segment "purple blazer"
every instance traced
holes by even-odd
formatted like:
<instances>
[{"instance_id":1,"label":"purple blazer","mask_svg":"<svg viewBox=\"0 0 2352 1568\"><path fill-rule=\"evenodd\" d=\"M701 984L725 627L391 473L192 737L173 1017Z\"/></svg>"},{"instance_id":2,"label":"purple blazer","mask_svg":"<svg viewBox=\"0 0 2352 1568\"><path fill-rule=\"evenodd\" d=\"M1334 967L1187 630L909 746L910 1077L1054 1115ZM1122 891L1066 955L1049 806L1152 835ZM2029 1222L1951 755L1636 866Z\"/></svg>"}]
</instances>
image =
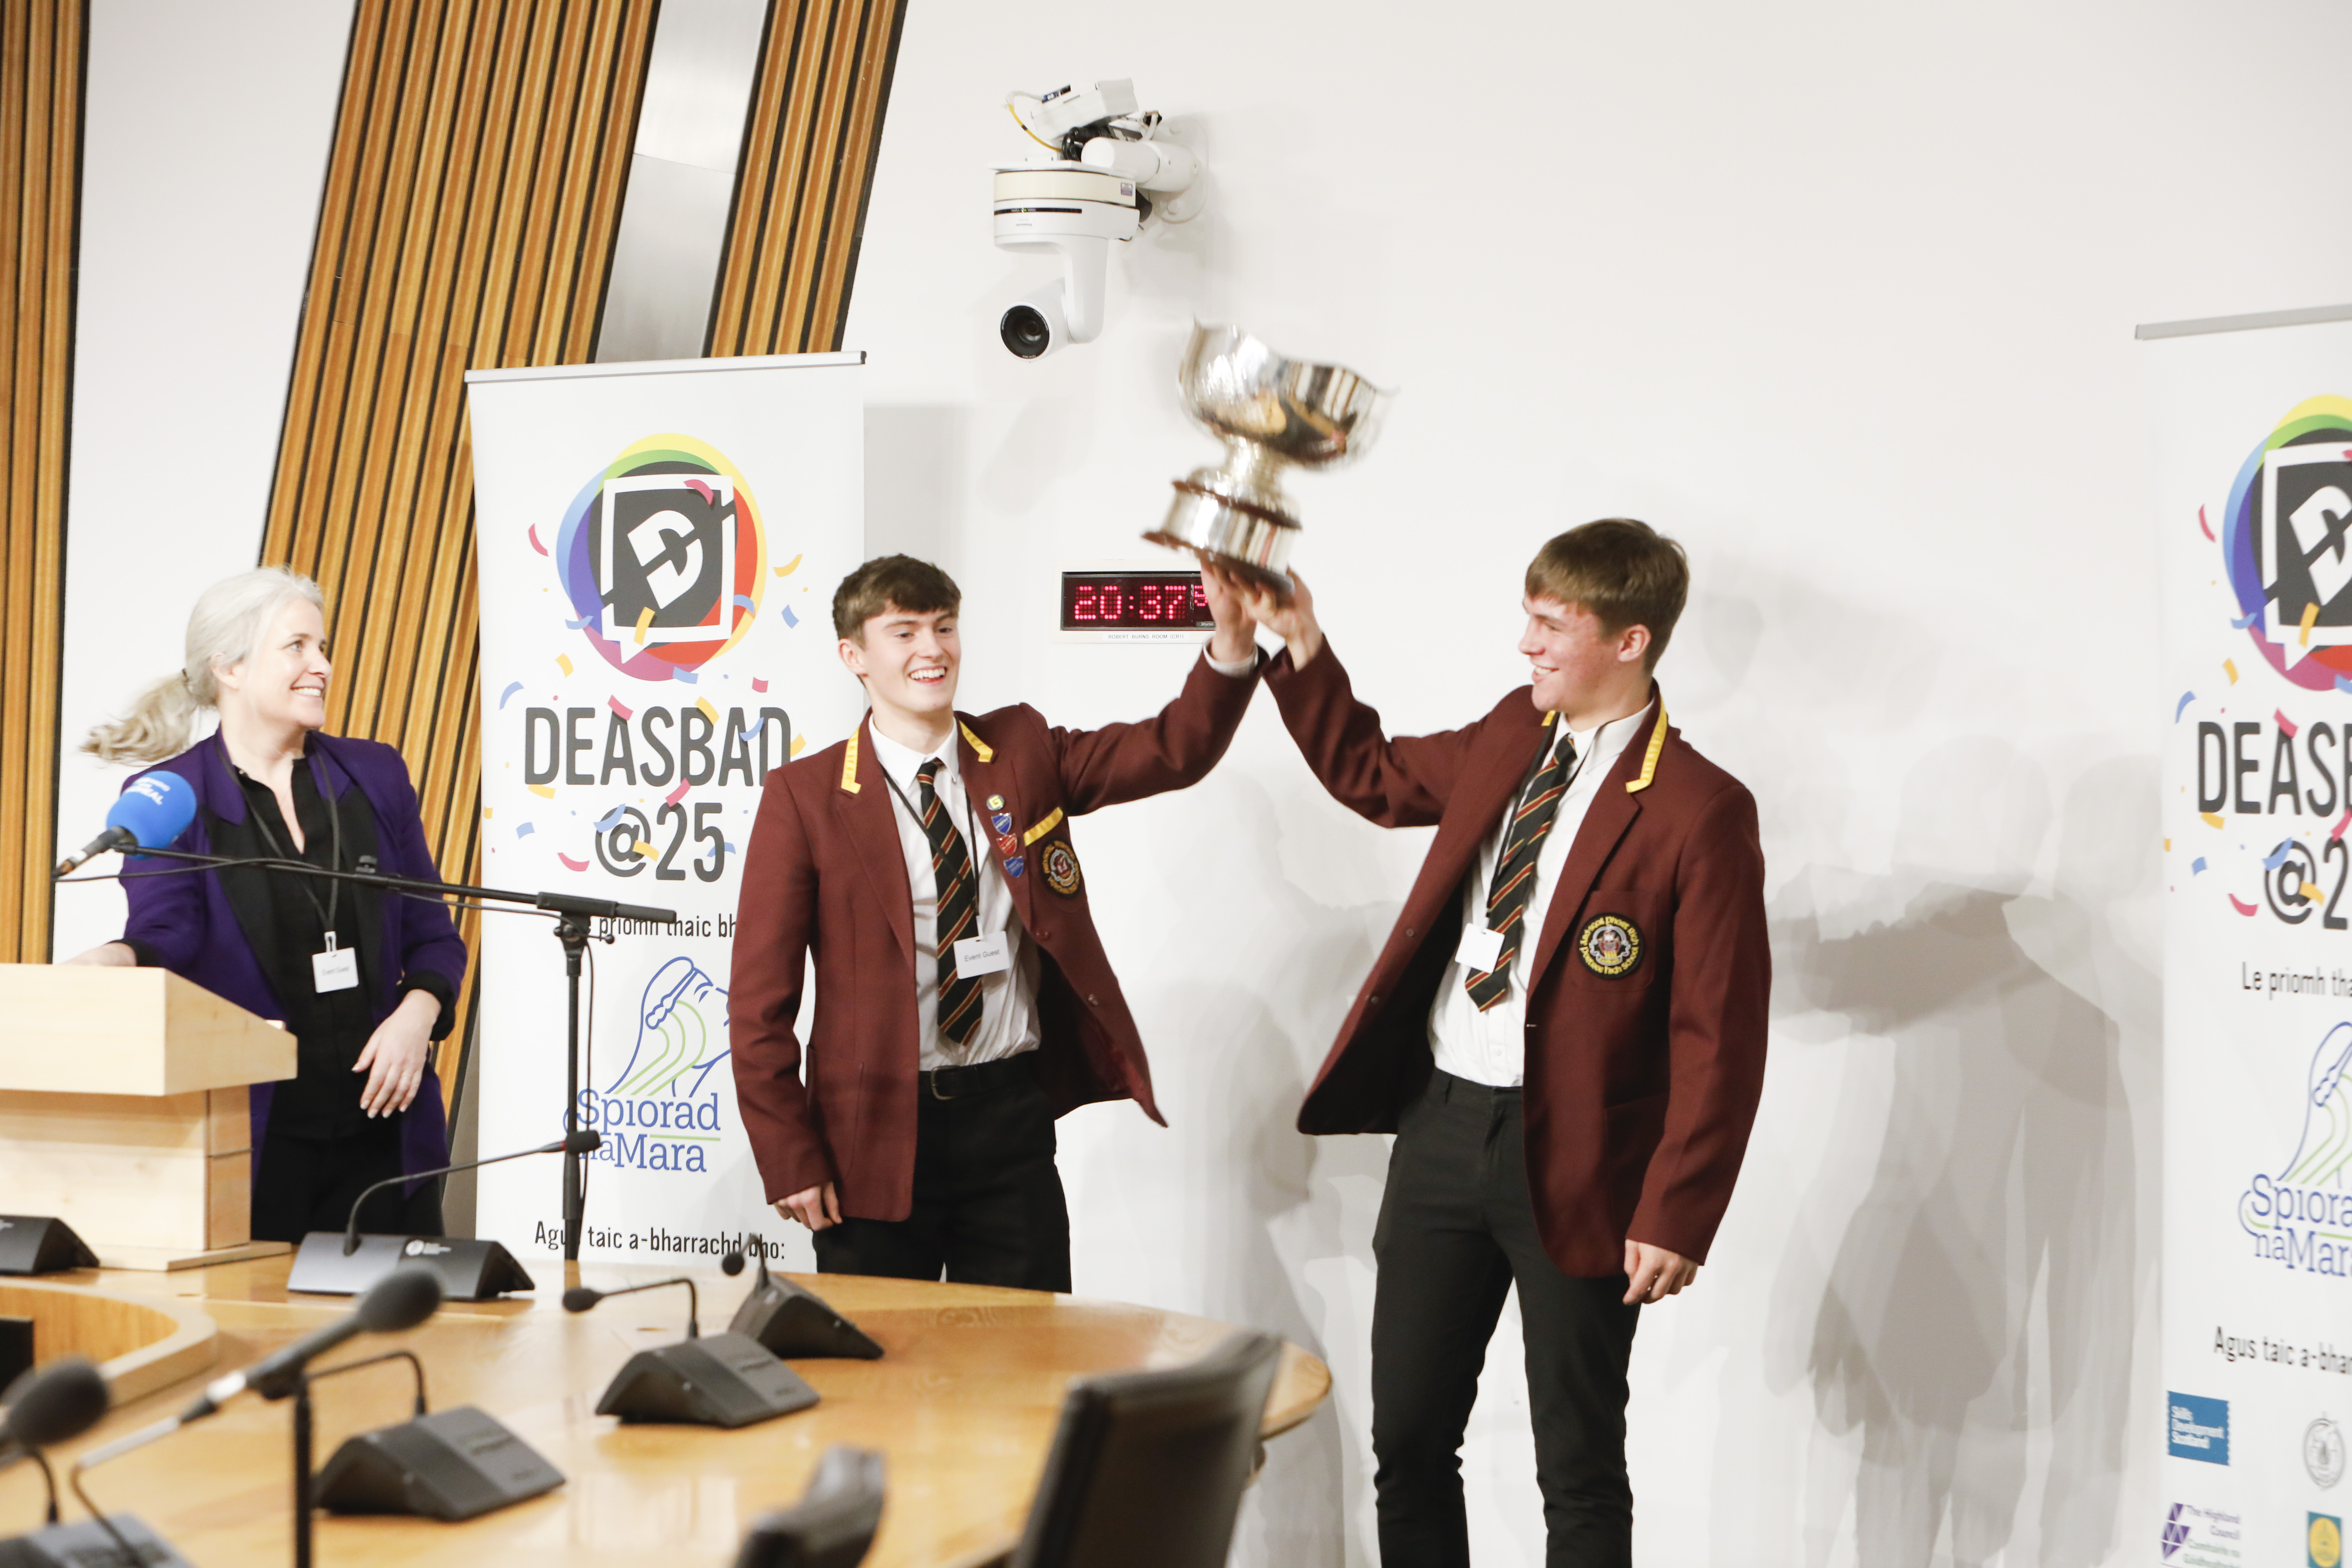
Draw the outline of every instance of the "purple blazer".
<instances>
[{"instance_id":1,"label":"purple blazer","mask_svg":"<svg viewBox=\"0 0 2352 1568\"><path fill-rule=\"evenodd\" d=\"M123 938L146 963L163 966L258 1016L283 1021L286 1013L248 933L269 930L269 915L255 898L233 896L217 873L207 869L175 875L131 877L122 882L130 908ZM383 1023L410 989L429 989L445 1004L433 1037L447 1035L467 955L446 905L388 895L361 904L361 941L373 951L371 1027ZM374 817L377 866L386 875L438 880L405 763L394 748L377 742L313 732L307 751L318 788L333 800L356 787ZM247 812L245 798L216 733L149 771L172 771L193 785L201 809L171 848L210 853L205 816L242 824ZM412 1173L448 1163L445 1113L436 1074L428 1060L416 1097L401 1117L402 1170ZM262 1149L275 1084L251 1086L253 1150ZM158 870L169 863L147 858L128 869Z\"/></svg>"}]
</instances>

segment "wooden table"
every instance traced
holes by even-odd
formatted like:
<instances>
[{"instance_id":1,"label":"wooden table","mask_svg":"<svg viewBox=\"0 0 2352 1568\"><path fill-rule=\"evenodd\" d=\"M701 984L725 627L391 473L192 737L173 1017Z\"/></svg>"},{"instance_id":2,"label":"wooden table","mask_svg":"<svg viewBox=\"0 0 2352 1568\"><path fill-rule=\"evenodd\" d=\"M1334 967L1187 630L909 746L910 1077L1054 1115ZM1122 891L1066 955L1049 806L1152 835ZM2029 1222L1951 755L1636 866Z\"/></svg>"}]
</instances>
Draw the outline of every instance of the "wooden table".
<instances>
[{"instance_id":1,"label":"wooden table","mask_svg":"<svg viewBox=\"0 0 2352 1568\"><path fill-rule=\"evenodd\" d=\"M324 1365L404 1344L424 1359L434 1409L473 1404L503 1420L569 1478L556 1492L462 1525L412 1519L318 1519L320 1568L361 1564L727 1563L753 1516L796 1500L828 1445L881 1449L888 1464L888 1502L869 1565L945 1568L990 1563L1015 1545L1048 1450L1065 1389L1074 1375L1185 1363L1234 1331L1213 1321L1133 1306L1009 1289L833 1276L800 1278L886 1347L882 1361L813 1360L792 1364L823 1396L815 1408L735 1432L685 1426L626 1426L592 1413L604 1384L633 1351L682 1337L686 1292L664 1289L608 1300L588 1315L565 1314L556 1300L570 1282L613 1289L678 1271L593 1264L565 1268L532 1261L541 1299L449 1303L414 1334L352 1342ZM87 1485L102 1508L136 1513L202 1568L291 1563L290 1405L246 1396L209 1421L90 1472ZM99 1271L51 1278L96 1290L201 1307L219 1325L220 1371L242 1365L349 1310L342 1299L288 1296L288 1258L271 1258L171 1275ZM407 1419L410 1373L402 1362L331 1380L317 1390L319 1463L349 1434ZM1261 1431L1269 1438L1306 1420L1329 1392L1328 1368L1286 1344ZM195 1376L120 1409L63 1458L185 1406L201 1382ZM28 1530L38 1521L38 1473L21 1466L0 1479L0 1527ZM704 1331L722 1330L750 1280L698 1273Z\"/></svg>"}]
</instances>

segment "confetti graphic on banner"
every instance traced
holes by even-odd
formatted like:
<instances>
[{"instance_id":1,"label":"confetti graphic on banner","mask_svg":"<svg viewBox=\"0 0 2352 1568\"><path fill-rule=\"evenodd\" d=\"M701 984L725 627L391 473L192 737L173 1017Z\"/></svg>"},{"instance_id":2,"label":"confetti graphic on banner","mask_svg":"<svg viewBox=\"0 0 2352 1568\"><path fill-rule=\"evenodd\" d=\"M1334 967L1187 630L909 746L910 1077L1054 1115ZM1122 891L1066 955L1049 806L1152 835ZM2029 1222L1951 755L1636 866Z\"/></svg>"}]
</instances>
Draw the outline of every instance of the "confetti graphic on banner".
<instances>
[{"instance_id":1,"label":"confetti graphic on banner","mask_svg":"<svg viewBox=\"0 0 2352 1568\"><path fill-rule=\"evenodd\" d=\"M531 836L535 831L535 825L530 822L524 822L517 826L515 829L515 836L518 839Z\"/></svg>"},{"instance_id":2,"label":"confetti graphic on banner","mask_svg":"<svg viewBox=\"0 0 2352 1568\"><path fill-rule=\"evenodd\" d=\"M799 756L805 748L807 743L805 736L801 734L795 734L793 740L791 752L793 757Z\"/></svg>"},{"instance_id":3,"label":"confetti graphic on banner","mask_svg":"<svg viewBox=\"0 0 2352 1568\"><path fill-rule=\"evenodd\" d=\"M2352 806L2347 806L2347 812L2335 824L2328 836L2331 840L2341 840L2348 826L2352 826Z\"/></svg>"},{"instance_id":4,"label":"confetti graphic on banner","mask_svg":"<svg viewBox=\"0 0 2352 1568\"><path fill-rule=\"evenodd\" d=\"M775 576L782 577L789 575L800 565L803 555L796 553L790 562L773 569Z\"/></svg>"},{"instance_id":5,"label":"confetti graphic on banner","mask_svg":"<svg viewBox=\"0 0 2352 1568\"><path fill-rule=\"evenodd\" d=\"M666 804L676 805L684 799L691 786L688 782L681 779L675 789L665 797Z\"/></svg>"},{"instance_id":6,"label":"confetti graphic on banner","mask_svg":"<svg viewBox=\"0 0 2352 1568\"><path fill-rule=\"evenodd\" d=\"M2184 691L2176 706L2175 722L2177 723L2188 706L2197 699L2193 690Z\"/></svg>"},{"instance_id":7,"label":"confetti graphic on banner","mask_svg":"<svg viewBox=\"0 0 2352 1568\"><path fill-rule=\"evenodd\" d=\"M707 697L697 697L694 705L715 728L720 724L720 719L719 713Z\"/></svg>"},{"instance_id":8,"label":"confetti graphic on banner","mask_svg":"<svg viewBox=\"0 0 2352 1568\"><path fill-rule=\"evenodd\" d=\"M545 546L537 539L535 523L529 529L527 537L533 550L542 556L547 556L549 552Z\"/></svg>"},{"instance_id":9,"label":"confetti graphic on banner","mask_svg":"<svg viewBox=\"0 0 2352 1568\"><path fill-rule=\"evenodd\" d=\"M575 630L584 629L594 623L595 617L591 616L575 619L566 619L565 623L567 629Z\"/></svg>"},{"instance_id":10,"label":"confetti graphic on banner","mask_svg":"<svg viewBox=\"0 0 2352 1568\"><path fill-rule=\"evenodd\" d=\"M2287 840L2281 843L2263 862L2263 868L2267 871L2275 869L2284 863L2294 847L2293 840Z\"/></svg>"},{"instance_id":11,"label":"confetti graphic on banner","mask_svg":"<svg viewBox=\"0 0 2352 1568\"><path fill-rule=\"evenodd\" d=\"M2231 905L2241 916L2251 917L2258 912L2258 906L2243 902L2232 895L2228 895Z\"/></svg>"},{"instance_id":12,"label":"confetti graphic on banner","mask_svg":"<svg viewBox=\"0 0 2352 1568\"><path fill-rule=\"evenodd\" d=\"M676 682L692 685L698 684L698 673L681 668L672 669L671 678Z\"/></svg>"},{"instance_id":13,"label":"confetti graphic on banner","mask_svg":"<svg viewBox=\"0 0 2352 1568\"><path fill-rule=\"evenodd\" d=\"M635 716L632 709L623 704L614 697L608 696L606 700L609 709L625 721L630 721Z\"/></svg>"},{"instance_id":14,"label":"confetti graphic on banner","mask_svg":"<svg viewBox=\"0 0 2352 1568\"><path fill-rule=\"evenodd\" d=\"M2315 625L2320 607L2316 602L2306 603L2299 623L2298 646L2307 648L2310 645L2312 628Z\"/></svg>"},{"instance_id":15,"label":"confetti graphic on banner","mask_svg":"<svg viewBox=\"0 0 2352 1568\"><path fill-rule=\"evenodd\" d=\"M790 605L782 607L780 614L788 627L796 628L800 620Z\"/></svg>"},{"instance_id":16,"label":"confetti graphic on banner","mask_svg":"<svg viewBox=\"0 0 2352 1568\"><path fill-rule=\"evenodd\" d=\"M2198 516L2200 529L2207 540L2218 542L2208 523L2205 506L2200 505Z\"/></svg>"},{"instance_id":17,"label":"confetti graphic on banner","mask_svg":"<svg viewBox=\"0 0 2352 1568\"><path fill-rule=\"evenodd\" d=\"M2233 660L2224 659L2222 666L2223 669L2230 682L2234 685L2239 679L2237 669Z\"/></svg>"},{"instance_id":18,"label":"confetti graphic on banner","mask_svg":"<svg viewBox=\"0 0 2352 1568\"><path fill-rule=\"evenodd\" d=\"M2284 714L2283 710L2274 709L2274 721L2280 730L2287 738L2292 739L2298 733L2299 728Z\"/></svg>"},{"instance_id":19,"label":"confetti graphic on banner","mask_svg":"<svg viewBox=\"0 0 2352 1568\"><path fill-rule=\"evenodd\" d=\"M625 807L616 805L608 815L593 825L597 832L608 831L619 824L625 815Z\"/></svg>"},{"instance_id":20,"label":"confetti graphic on banner","mask_svg":"<svg viewBox=\"0 0 2352 1568\"><path fill-rule=\"evenodd\" d=\"M755 693L766 693L769 689L769 683L765 679L754 678L751 683Z\"/></svg>"},{"instance_id":21,"label":"confetti graphic on banner","mask_svg":"<svg viewBox=\"0 0 2352 1568\"><path fill-rule=\"evenodd\" d=\"M2200 818L2209 826L2219 830L2224 826L2224 818L2221 814L2212 812L2200 813Z\"/></svg>"},{"instance_id":22,"label":"confetti graphic on banner","mask_svg":"<svg viewBox=\"0 0 2352 1568\"><path fill-rule=\"evenodd\" d=\"M509 698L525 688L521 681L518 680L509 684L499 700L498 708L502 710Z\"/></svg>"},{"instance_id":23,"label":"confetti graphic on banner","mask_svg":"<svg viewBox=\"0 0 2352 1568\"><path fill-rule=\"evenodd\" d=\"M554 798L554 792L551 786L541 784L527 784L530 792L543 798L551 800Z\"/></svg>"},{"instance_id":24,"label":"confetti graphic on banner","mask_svg":"<svg viewBox=\"0 0 2352 1568\"><path fill-rule=\"evenodd\" d=\"M2231 623L2233 628L2242 630L2249 627L2261 618L2263 609L2259 607L2240 617L2233 618Z\"/></svg>"},{"instance_id":25,"label":"confetti graphic on banner","mask_svg":"<svg viewBox=\"0 0 2352 1568\"><path fill-rule=\"evenodd\" d=\"M570 677L573 672L573 667L568 655L559 654L555 659L563 676Z\"/></svg>"},{"instance_id":26,"label":"confetti graphic on banner","mask_svg":"<svg viewBox=\"0 0 2352 1568\"><path fill-rule=\"evenodd\" d=\"M756 605L750 595L739 594L732 596L732 603L747 611L756 611Z\"/></svg>"},{"instance_id":27,"label":"confetti graphic on banner","mask_svg":"<svg viewBox=\"0 0 2352 1568\"><path fill-rule=\"evenodd\" d=\"M2203 873L2208 868L2208 860L2203 857L2198 857L2192 862L2191 869L2193 875Z\"/></svg>"},{"instance_id":28,"label":"confetti graphic on banner","mask_svg":"<svg viewBox=\"0 0 2352 1568\"><path fill-rule=\"evenodd\" d=\"M589 868L589 862L583 860L576 861L570 857L559 851L556 858L566 868L575 872L585 872Z\"/></svg>"},{"instance_id":29,"label":"confetti graphic on banner","mask_svg":"<svg viewBox=\"0 0 2352 1568\"><path fill-rule=\"evenodd\" d=\"M655 606L648 605L642 608L635 626L635 640L641 647L646 642L646 633L653 620L655 613Z\"/></svg>"}]
</instances>

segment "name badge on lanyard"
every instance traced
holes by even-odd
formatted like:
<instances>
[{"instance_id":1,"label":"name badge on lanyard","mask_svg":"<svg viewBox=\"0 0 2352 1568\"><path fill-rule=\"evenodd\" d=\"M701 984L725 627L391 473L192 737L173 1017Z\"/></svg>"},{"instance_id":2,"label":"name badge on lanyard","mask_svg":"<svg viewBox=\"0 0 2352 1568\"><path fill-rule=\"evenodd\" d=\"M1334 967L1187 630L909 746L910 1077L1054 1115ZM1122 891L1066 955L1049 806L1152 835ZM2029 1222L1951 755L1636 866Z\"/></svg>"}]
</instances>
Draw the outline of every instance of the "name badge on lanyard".
<instances>
[{"instance_id":1,"label":"name badge on lanyard","mask_svg":"<svg viewBox=\"0 0 2352 1568\"><path fill-rule=\"evenodd\" d=\"M326 951L313 955L314 991L324 994L354 988L360 984L356 951L337 949L337 934L330 931L326 935Z\"/></svg>"},{"instance_id":2,"label":"name badge on lanyard","mask_svg":"<svg viewBox=\"0 0 2352 1568\"><path fill-rule=\"evenodd\" d=\"M960 940L951 944L957 978L972 978L1005 971L1009 966L1009 945L1004 931Z\"/></svg>"},{"instance_id":3,"label":"name badge on lanyard","mask_svg":"<svg viewBox=\"0 0 2352 1568\"><path fill-rule=\"evenodd\" d=\"M1490 973L1494 972L1502 955L1505 939L1504 933L1482 926L1465 925L1455 958L1475 973Z\"/></svg>"}]
</instances>

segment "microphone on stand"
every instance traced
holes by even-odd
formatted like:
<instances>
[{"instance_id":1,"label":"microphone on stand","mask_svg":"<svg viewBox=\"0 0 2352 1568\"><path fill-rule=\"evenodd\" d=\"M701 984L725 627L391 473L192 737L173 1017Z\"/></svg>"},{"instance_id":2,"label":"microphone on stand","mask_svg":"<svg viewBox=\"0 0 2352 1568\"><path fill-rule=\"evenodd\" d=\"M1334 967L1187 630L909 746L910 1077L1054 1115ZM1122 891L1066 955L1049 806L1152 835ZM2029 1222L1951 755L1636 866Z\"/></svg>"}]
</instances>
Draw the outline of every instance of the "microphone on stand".
<instances>
[{"instance_id":1,"label":"microphone on stand","mask_svg":"<svg viewBox=\"0 0 2352 1568\"><path fill-rule=\"evenodd\" d=\"M359 1222L362 1207L369 1197L390 1187L434 1176L445 1175L517 1159L552 1153L573 1155L591 1153L602 1146L601 1132L592 1130L576 1130L555 1141L540 1147L445 1167L436 1170L387 1178L364 1189L352 1205L342 1240L342 1255L351 1256L359 1247Z\"/></svg>"},{"instance_id":2,"label":"microphone on stand","mask_svg":"<svg viewBox=\"0 0 2352 1568\"><path fill-rule=\"evenodd\" d=\"M681 1277L606 1291L579 1286L566 1291L562 1302L568 1312L585 1313L608 1298L681 1284L690 1291L686 1340L636 1352L619 1371L603 1394L595 1413L620 1416L623 1421L699 1425L736 1428L815 1405L818 1394L755 1340L731 1331L703 1337L698 1329L698 1293L690 1279Z\"/></svg>"},{"instance_id":3,"label":"microphone on stand","mask_svg":"<svg viewBox=\"0 0 2352 1568\"><path fill-rule=\"evenodd\" d=\"M763 1238L751 1237L760 1265L755 1281L730 1321L728 1331L754 1340L781 1359L847 1358L879 1359L884 1349L818 1295L794 1281L770 1274ZM731 1277L740 1273L745 1261L742 1251L730 1251L721 1260L721 1270Z\"/></svg>"},{"instance_id":4,"label":"microphone on stand","mask_svg":"<svg viewBox=\"0 0 2352 1568\"><path fill-rule=\"evenodd\" d=\"M59 1518L55 1477L41 1449L81 1435L104 1416L110 1405L110 1391L95 1365L86 1358L74 1355L23 1375L10 1387L4 1418L0 1418L0 1443L16 1451L0 1458L0 1467L28 1457L43 1470L47 1491L47 1521L54 1524Z\"/></svg>"},{"instance_id":5,"label":"microphone on stand","mask_svg":"<svg viewBox=\"0 0 2352 1568\"><path fill-rule=\"evenodd\" d=\"M677 1277L670 1279L603 1292L588 1287L574 1287L566 1290L561 1302L567 1312L577 1314L591 1310L604 1299L673 1286L684 1286L689 1293L689 1310L687 1325L687 1339L699 1339L698 1316L698 1293L691 1278Z\"/></svg>"},{"instance_id":6,"label":"microphone on stand","mask_svg":"<svg viewBox=\"0 0 2352 1568\"><path fill-rule=\"evenodd\" d=\"M297 1558L309 1562L310 1504L309 1406L305 1373L311 1360L362 1333L401 1331L422 1323L437 1310L443 1298L436 1277L425 1270L397 1270L369 1289L348 1315L295 1341L245 1369L213 1381L185 1410L81 1455L68 1473L72 1489L129 1563L181 1564L185 1560L131 1515L109 1517L84 1489L83 1475L97 1467L210 1416L240 1394L251 1391L270 1401L296 1396L297 1499ZM59 1528L55 1549L28 1561L62 1567L92 1560L86 1545L68 1536L89 1529L79 1523Z\"/></svg>"},{"instance_id":7,"label":"microphone on stand","mask_svg":"<svg viewBox=\"0 0 2352 1568\"><path fill-rule=\"evenodd\" d=\"M389 1178L366 1188L353 1204L343 1233L312 1232L305 1237L287 1280L289 1292L352 1295L403 1266L427 1268L439 1279L446 1297L452 1300L490 1300L509 1291L535 1289L535 1281L499 1241L484 1238L362 1234L358 1229L361 1212L368 1197L389 1187L521 1158L555 1153L576 1156L593 1152L604 1142L600 1131L581 1128L552 1142L528 1150Z\"/></svg>"},{"instance_id":8,"label":"microphone on stand","mask_svg":"<svg viewBox=\"0 0 2352 1568\"><path fill-rule=\"evenodd\" d=\"M411 1268L394 1270L362 1294L351 1313L299 1339L247 1368L214 1381L177 1420L181 1426L211 1415L230 1399L249 1389L272 1401L290 1394L311 1360L361 1334L401 1331L422 1323L437 1310L444 1297L437 1276L429 1270Z\"/></svg>"},{"instance_id":9,"label":"microphone on stand","mask_svg":"<svg viewBox=\"0 0 2352 1568\"><path fill-rule=\"evenodd\" d=\"M193 788L175 773L156 770L133 780L121 793L107 815L105 830L81 849L59 863L53 876L63 878L99 855L120 849L153 848L171 845L194 818L197 802Z\"/></svg>"}]
</instances>

